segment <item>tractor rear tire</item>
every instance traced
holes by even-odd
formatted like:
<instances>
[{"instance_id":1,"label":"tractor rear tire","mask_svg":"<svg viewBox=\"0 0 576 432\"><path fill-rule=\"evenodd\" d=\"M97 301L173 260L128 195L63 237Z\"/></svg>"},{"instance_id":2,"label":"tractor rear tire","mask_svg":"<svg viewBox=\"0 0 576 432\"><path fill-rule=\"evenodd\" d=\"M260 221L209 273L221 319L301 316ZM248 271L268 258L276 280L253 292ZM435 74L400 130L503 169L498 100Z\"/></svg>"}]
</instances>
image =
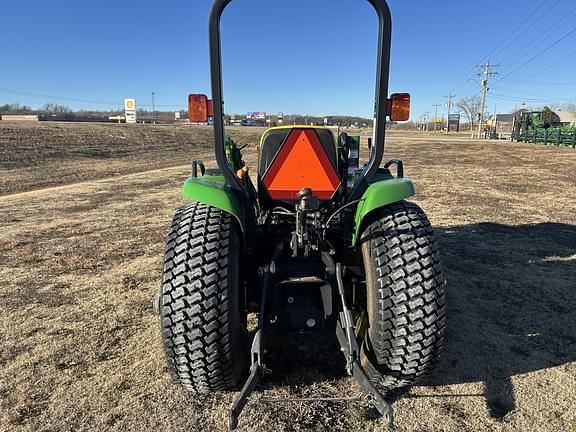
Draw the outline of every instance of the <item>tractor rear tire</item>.
<instances>
[{"instance_id":1,"label":"tractor rear tire","mask_svg":"<svg viewBox=\"0 0 576 432\"><path fill-rule=\"evenodd\" d=\"M443 340L445 321L445 281L441 270L432 229L423 209L412 203L400 202L377 211L361 235L363 261L366 275L368 324L367 335L362 352L362 364L369 377L388 389L401 388L415 383L430 372L437 361Z\"/></svg>"},{"instance_id":2,"label":"tractor rear tire","mask_svg":"<svg viewBox=\"0 0 576 432\"><path fill-rule=\"evenodd\" d=\"M245 368L247 357L246 348L246 315L241 312L240 270L239 265L241 243L237 226L228 213L201 203L192 203L177 210L167 239L161 291L160 308L162 337L168 368L173 381L182 385L187 390L204 393L237 389Z\"/></svg>"}]
</instances>

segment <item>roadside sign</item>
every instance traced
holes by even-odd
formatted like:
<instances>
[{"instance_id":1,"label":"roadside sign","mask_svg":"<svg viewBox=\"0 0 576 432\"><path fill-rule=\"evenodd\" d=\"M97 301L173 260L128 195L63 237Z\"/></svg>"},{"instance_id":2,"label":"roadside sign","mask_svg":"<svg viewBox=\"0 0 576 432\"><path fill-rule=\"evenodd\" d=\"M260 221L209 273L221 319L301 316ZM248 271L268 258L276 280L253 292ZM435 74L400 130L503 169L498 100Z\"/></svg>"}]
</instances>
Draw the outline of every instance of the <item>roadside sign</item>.
<instances>
[{"instance_id":1,"label":"roadside sign","mask_svg":"<svg viewBox=\"0 0 576 432\"><path fill-rule=\"evenodd\" d=\"M448 132L454 131L459 132L460 115L458 114L450 114L448 118Z\"/></svg>"},{"instance_id":2,"label":"roadside sign","mask_svg":"<svg viewBox=\"0 0 576 432\"><path fill-rule=\"evenodd\" d=\"M265 112L250 112L246 114L246 119L255 120L265 120L267 116L267 113Z\"/></svg>"},{"instance_id":3,"label":"roadside sign","mask_svg":"<svg viewBox=\"0 0 576 432\"><path fill-rule=\"evenodd\" d=\"M126 123L136 123L136 106L135 99L124 99L124 104Z\"/></svg>"}]
</instances>

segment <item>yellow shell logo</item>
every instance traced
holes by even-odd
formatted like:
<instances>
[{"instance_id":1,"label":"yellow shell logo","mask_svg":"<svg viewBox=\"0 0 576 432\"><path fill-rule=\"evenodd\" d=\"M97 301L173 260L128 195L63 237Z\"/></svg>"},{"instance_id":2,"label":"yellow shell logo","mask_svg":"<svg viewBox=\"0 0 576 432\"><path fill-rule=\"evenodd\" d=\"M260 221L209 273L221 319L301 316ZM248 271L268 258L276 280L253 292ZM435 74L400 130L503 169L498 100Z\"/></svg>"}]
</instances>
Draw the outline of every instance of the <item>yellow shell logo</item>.
<instances>
[{"instance_id":1,"label":"yellow shell logo","mask_svg":"<svg viewBox=\"0 0 576 432\"><path fill-rule=\"evenodd\" d=\"M128 100L126 104L127 108L131 109L134 108L134 102L132 100Z\"/></svg>"}]
</instances>

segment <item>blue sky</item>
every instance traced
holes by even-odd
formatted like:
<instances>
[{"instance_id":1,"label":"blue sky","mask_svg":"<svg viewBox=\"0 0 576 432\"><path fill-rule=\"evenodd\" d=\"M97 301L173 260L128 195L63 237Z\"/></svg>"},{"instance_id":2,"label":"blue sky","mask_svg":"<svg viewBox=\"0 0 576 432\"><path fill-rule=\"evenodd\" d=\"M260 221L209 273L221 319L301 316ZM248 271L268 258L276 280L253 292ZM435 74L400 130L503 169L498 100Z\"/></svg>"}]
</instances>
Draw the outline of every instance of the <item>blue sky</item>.
<instances>
[{"instance_id":1,"label":"blue sky","mask_svg":"<svg viewBox=\"0 0 576 432\"><path fill-rule=\"evenodd\" d=\"M16 102L36 106L49 102L64 104L76 109L121 107L124 97L135 97L140 108L151 109L151 92L155 92L156 107L163 110L185 108L187 94L193 92L210 93L208 60L207 19L211 0L198 0L172 3L128 0L91 2L60 0L50 2L30 0L3 2L0 18L1 61L0 70L0 104ZM486 60L500 64L499 75L493 78L487 105L487 111L507 112L524 102L531 106L576 102L576 5L573 0L485 0L481 9L476 2L444 0L428 1L389 0L393 21L393 31L390 91L411 92L413 102L413 120L425 112L434 112L433 103L445 104L444 96L451 92L459 99L480 92L473 66ZM370 4L359 0L296 0L279 2L270 0L233 0L223 18L224 92L227 112L263 111L320 115L341 114L372 116L377 21Z\"/></svg>"}]
</instances>

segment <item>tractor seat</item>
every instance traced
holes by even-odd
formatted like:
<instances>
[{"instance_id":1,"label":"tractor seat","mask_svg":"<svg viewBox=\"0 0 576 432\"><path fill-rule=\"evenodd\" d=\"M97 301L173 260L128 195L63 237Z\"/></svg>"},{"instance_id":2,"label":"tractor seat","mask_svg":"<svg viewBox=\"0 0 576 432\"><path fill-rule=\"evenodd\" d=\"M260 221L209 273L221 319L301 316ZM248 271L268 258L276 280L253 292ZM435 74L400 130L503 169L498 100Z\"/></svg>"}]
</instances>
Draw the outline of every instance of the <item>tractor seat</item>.
<instances>
[{"instance_id":1,"label":"tractor seat","mask_svg":"<svg viewBox=\"0 0 576 432\"><path fill-rule=\"evenodd\" d=\"M281 127L268 129L261 138L258 166L259 189L263 189L270 199L284 201L293 201L298 200L298 192L304 188L311 188L313 194L321 200L330 200L341 183L337 170L337 161L335 140L331 131L326 128L320 128L295 126L293 127Z\"/></svg>"}]
</instances>

